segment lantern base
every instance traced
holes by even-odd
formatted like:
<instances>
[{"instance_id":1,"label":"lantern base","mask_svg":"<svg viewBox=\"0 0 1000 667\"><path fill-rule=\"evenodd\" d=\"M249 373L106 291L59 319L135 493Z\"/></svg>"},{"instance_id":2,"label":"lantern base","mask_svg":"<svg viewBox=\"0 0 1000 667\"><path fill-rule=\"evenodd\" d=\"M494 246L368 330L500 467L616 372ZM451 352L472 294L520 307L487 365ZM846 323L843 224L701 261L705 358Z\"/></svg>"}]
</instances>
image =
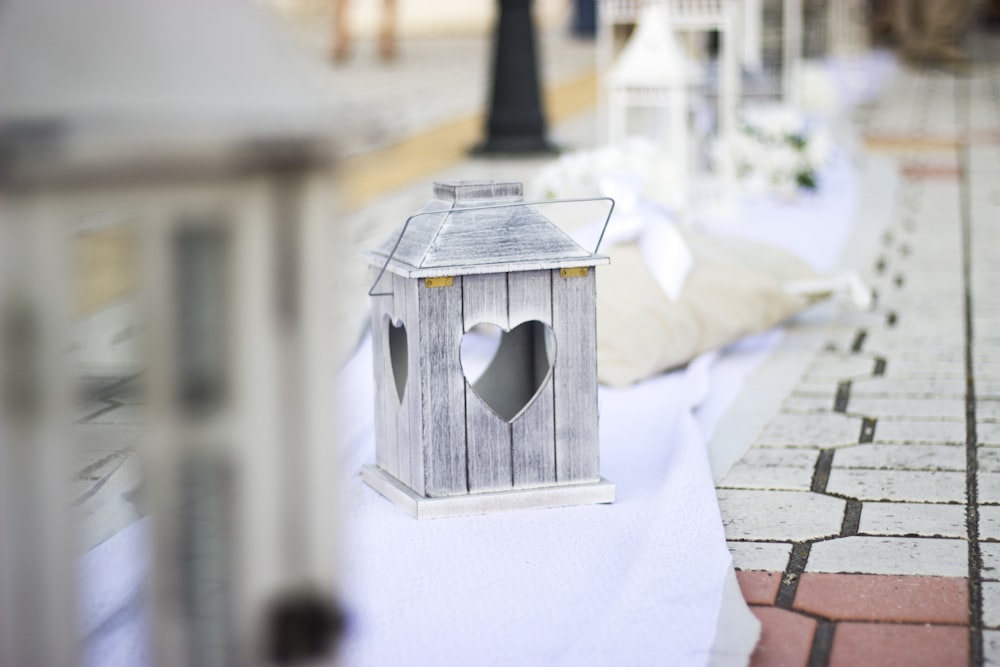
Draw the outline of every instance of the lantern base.
<instances>
[{"instance_id":1,"label":"lantern base","mask_svg":"<svg viewBox=\"0 0 1000 667\"><path fill-rule=\"evenodd\" d=\"M550 508L590 504L613 503L615 499L615 484L602 478L599 482L499 491L433 498L422 497L376 465L364 465L362 469L362 479L376 491L413 517L419 519L440 518L481 514L513 510Z\"/></svg>"}]
</instances>

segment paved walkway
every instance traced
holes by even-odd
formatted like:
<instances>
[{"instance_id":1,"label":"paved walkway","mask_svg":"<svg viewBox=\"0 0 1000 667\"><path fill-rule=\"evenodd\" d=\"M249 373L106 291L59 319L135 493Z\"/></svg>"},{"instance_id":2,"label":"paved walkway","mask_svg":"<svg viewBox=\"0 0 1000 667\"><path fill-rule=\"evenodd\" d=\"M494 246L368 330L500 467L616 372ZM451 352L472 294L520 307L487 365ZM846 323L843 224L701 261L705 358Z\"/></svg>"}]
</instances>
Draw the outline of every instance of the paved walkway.
<instances>
[{"instance_id":1,"label":"paved walkway","mask_svg":"<svg viewBox=\"0 0 1000 667\"><path fill-rule=\"evenodd\" d=\"M1000 69L985 57L993 44L984 42L968 76L935 71L902 71L863 123L869 146L900 161L902 179L890 225L883 235L867 277L877 290L877 309L848 323L837 319L780 409L756 437L752 447L718 484L720 504L743 593L764 627L752 664L789 666L932 665L1000 664L1000 296L993 288L1000 278L996 264L1000 202Z\"/></svg>"}]
</instances>

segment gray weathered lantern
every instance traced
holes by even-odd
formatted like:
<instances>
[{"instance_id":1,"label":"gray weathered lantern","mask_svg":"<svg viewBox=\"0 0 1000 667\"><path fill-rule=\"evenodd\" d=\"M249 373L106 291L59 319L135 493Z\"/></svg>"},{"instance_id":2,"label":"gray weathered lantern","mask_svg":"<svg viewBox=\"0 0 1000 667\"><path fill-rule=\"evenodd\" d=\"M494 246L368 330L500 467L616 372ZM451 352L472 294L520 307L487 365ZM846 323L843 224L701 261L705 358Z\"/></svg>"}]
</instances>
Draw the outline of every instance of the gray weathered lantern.
<instances>
[{"instance_id":1,"label":"gray weathered lantern","mask_svg":"<svg viewBox=\"0 0 1000 667\"><path fill-rule=\"evenodd\" d=\"M520 182L435 182L433 199L369 256L375 281L372 321L376 401L376 465L363 468L364 481L415 517L426 518L521 508L613 502L615 485L600 478L598 460L595 267L609 261L581 247L523 199ZM464 371L460 351L464 335L480 324L494 325L504 332L495 356L480 378L471 382Z\"/></svg>"}]
</instances>

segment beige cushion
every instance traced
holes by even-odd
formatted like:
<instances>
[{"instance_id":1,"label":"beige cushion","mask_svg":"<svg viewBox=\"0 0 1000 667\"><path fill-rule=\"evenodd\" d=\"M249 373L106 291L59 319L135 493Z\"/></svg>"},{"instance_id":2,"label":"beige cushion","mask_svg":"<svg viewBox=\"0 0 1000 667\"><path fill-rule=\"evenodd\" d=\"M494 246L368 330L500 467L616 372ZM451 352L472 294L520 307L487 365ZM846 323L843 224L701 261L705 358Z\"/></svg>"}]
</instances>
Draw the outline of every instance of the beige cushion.
<instances>
[{"instance_id":1,"label":"beige cushion","mask_svg":"<svg viewBox=\"0 0 1000 667\"><path fill-rule=\"evenodd\" d=\"M744 336L768 330L810 304L810 299L786 293L783 284L790 281L815 279L817 275L807 264L790 253L777 248L735 238L708 237L685 230L684 234L692 252L694 263L679 298L672 302L655 281L642 260L638 246L632 243L610 249L611 265L598 269L598 372L601 383L613 386L624 386L664 371L684 365L700 353L731 343Z\"/></svg>"}]
</instances>

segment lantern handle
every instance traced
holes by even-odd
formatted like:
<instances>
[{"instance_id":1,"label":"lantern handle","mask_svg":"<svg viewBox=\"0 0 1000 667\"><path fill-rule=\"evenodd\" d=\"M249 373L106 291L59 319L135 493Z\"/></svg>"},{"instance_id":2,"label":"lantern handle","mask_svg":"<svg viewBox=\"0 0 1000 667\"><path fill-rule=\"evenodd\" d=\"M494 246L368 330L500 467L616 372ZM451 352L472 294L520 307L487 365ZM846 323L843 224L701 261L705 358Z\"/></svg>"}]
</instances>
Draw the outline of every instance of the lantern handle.
<instances>
[{"instance_id":1,"label":"lantern handle","mask_svg":"<svg viewBox=\"0 0 1000 667\"><path fill-rule=\"evenodd\" d=\"M370 297L393 296L393 292L374 292L375 288L379 284L402 240L411 221L420 216L453 212L459 211L483 210L527 206L537 206L564 203L576 203L605 201L609 202L610 206L595 248L592 254L597 254L608 226L616 204L612 197L601 197L548 200L491 204L480 206L464 206L457 209L453 207L446 209L419 212L409 216L406 220L391 250L374 281L367 292Z\"/></svg>"}]
</instances>

